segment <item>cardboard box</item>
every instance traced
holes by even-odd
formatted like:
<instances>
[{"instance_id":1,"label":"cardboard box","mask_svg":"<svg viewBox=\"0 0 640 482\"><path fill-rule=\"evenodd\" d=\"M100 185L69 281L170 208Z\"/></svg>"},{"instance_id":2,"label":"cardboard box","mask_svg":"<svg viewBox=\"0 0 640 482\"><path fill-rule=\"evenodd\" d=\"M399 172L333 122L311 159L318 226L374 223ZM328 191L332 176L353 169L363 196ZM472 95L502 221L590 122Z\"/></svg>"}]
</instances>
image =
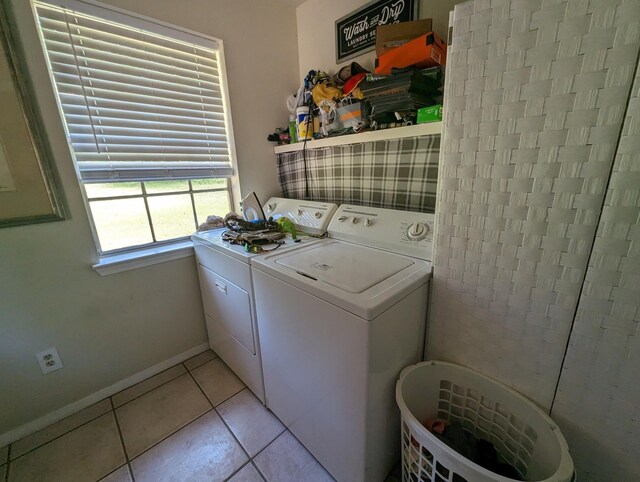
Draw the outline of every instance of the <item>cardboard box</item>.
<instances>
[{"instance_id":1,"label":"cardboard box","mask_svg":"<svg viewBox=\"0 0 640 482\"><path fill-rule=\"evenodd\" d=\"M442 121L442 104L425 107L418 109L417 114L417 123L419 124L433 122Z\"/></svg>"},{"instance_id":2,"label":"cardboard box","mask_svg":"<svg viewBox=\"0 0 640 482\"><path fill-rule=\"evenodd\" d=\"M446 45L435 32L429 32L401 46L391 50L379 56L375 62L375 74L391 74L393 68L403 68L411 66L416 66L421 69L446 64Z\"/></svg>"},{"instance_id":3,"label":"cardboard box","mask_svg":"<svg viewBox=\"0 0 640 482\"><path fill-rule=\"evenodd\" d=\"M432 19L423 19L421 20L382 25L377 27L376 32L376 54L379 56L412 40L432 31Z\"/></svg>"}]
</instances>

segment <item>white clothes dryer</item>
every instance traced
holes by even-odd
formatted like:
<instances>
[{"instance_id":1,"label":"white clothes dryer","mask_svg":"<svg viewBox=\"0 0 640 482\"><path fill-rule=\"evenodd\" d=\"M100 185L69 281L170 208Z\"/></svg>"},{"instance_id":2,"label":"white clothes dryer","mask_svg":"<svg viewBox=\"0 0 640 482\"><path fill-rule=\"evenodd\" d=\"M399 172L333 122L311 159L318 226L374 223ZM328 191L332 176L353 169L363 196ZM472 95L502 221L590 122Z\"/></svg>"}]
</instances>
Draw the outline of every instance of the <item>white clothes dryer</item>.
<instances>
[{"instance_id":1,"label":"white clothes dryer","mask_svg":"<svg viewBox=\"0 0 640 482\"><path fill-rule=\"evenodd\" d=\"M263 403L265 399L260 348L260 339L256 322L251 265L252 260L265 254L248 253L243 246L231 244L220 237L226 228L195 233L191 238L194 244L204 310L210 346L232 370ZM271 198L264 206L265 215L275 217L285 216L292 220L300 232L298 244L288 235L283 239L284 245L265 245L264 250L277 248L276 252L283 252L290 246L305 246L320 240L314 236L323 235L336 208L335 204L279 198Z\"/></svg>"}]
</instances>

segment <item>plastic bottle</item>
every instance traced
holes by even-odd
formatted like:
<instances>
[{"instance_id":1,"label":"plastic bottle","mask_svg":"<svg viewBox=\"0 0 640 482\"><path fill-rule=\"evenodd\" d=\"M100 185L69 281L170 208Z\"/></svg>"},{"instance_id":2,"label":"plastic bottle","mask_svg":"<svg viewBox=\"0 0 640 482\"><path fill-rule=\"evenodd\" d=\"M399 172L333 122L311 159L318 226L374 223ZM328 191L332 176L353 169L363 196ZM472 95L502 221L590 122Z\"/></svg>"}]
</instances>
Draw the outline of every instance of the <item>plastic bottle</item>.
<instances>
[{"instance_id":1,"label":"plastic bottle","mask_svg":"<svg viewBox=\"0 0 640 482\"><path fill-rule=\"evenodd\" d=\"M296 120L295 115L291 114L289 118L289 127L290 141L292 144L297 142L297 131Z\"/></svg>"},{"instance_id":2,"label":"plastic bottle","mask_svg":"<svg viewBox=\"0 0 640 482\"><path fill-rule=\"evenodd\" d=\"M313 125L310 121L310 109L306 106L296 108L296 112L298 131L298 141L308 140L312 140L313 129Z\"/></svg>"}]
</instances>

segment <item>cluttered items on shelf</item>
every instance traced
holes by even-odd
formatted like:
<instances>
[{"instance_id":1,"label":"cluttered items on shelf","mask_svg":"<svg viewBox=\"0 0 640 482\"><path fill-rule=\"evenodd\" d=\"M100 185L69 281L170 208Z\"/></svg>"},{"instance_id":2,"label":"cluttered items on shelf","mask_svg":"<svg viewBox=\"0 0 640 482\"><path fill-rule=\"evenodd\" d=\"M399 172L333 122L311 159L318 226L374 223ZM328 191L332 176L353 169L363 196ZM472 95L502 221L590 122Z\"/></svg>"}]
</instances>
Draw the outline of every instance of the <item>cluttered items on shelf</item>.
<instances>
[{"instance_id":1,"label":"cluttered items on shelf","mask_svg":"<svg viewBox=\"0 0 640 482\"><path fill-rule=\"evenodd\" d=\"M356 62L351 62L332 75L322 70L309 70L297 92L287 98L287 107L290 113L289 124L268 136L268 140L280 145L373 130L404 126L441 120L444 76L444 66L446 62L446 45L434 31L423 31L431 28L431 19L382 26L378 28L377 56L375 72L369 71Z\"/></svg>"}]
</instances>

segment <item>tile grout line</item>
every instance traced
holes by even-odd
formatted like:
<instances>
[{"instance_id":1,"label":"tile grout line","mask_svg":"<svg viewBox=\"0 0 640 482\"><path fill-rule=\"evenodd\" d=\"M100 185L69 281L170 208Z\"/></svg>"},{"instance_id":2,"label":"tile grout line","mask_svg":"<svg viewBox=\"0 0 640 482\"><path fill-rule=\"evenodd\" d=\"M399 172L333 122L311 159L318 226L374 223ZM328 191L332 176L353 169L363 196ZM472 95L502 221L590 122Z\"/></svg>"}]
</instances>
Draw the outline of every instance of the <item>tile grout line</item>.
<instances>
[{"instance_id":1,"label":"tile grout line","mask_svg":"<svg viewBox=\"0 0 640 482\"><path fill-rule=\"evenodd\" d=\"M217 406L221 405L240 393L241 392L248 388L241 379L243 386L242 388L217 404ZM206 394L189 370L188 373L196 384L209 403L215 408L216 405L214 405ZM228 368L227 363L223 364ZM233 374L237 377L233 371L231 370ZM225 362L221 360L223 363Z\"/></svg>"},{"instance_id":2,"label":"tile grout line","mask_svg":"<svg viewBox=\"0 0 640 482\"><path fill-rule=\"evenodd\" d=\"M85 425L94 421L112 410L122 407L131 402L168 383L183 375L191 372L182 361L181 362L159 373L137 383L109 397L103 399L88 407L94 406L108 399L110 400L111 409L72 428L51 439L36 446L16 457L14 461L32 452ZM165 372L182 364L186 371L164 382L116 407L112 400L112 397ZM80 410L35 432L13 442L6 446L10 448L14 444L38 432L54 425L76 415L83 410ZM10 457L10 449L9 451L6 464L12 461ZM213 360L208 360L194 369L218 358L217 356Z\"/></svg>"},{"instance_id":3,"label":"tile grout line","mask_svg":"<svg viewBox=\"0 0 640 482\"><path fill-rule=\"evenodd\" d=\"M115 405L113 401L112 397L109 397L109 401L112 408L111 408L115 421L118 432L119 437L125 458L126 464L127 465L132 482L135 482L135 479L131 465L130 460L126 446L124 440L118 417L115 409Z\"/></svg>"},{"instance_id":4,"label":"tile grout line","mask_svg":"<svg viewBox=\"0 0 640 482\"><path fill-rule=\"evenodd\" d=\"M231 398L232 398L246 390L248 390L253 396L253 392L251 392L249 388L245 385L240 390L222 401L215 406L220 406L225 403L231 400Z\"/></svg>"},{"instance_id":5,"label":"tile grout line","mask_svg":"<svg viewBox=\"0 0 640 482\"><path fill-rule=\"evenodd\" d=\"M303 443L294 433L290 432L289 432L294 439L301 445L316 462L331 478L334 482L336 482L335 478L333 476L316 457Z\"/></svg>"},{"instance_id":6,"label":"tile grout line","mask_svg":"<svg viewBox=\"0 0 640 482\"><path fill-rule=\"evenodd\" d=\"M189 374L196 385L200 391L205 397L210 404L211 404L212 408L221 420L227 429L231 434L236 441L240 446L247 456L250 461L251 457L248 453L225 421L221 415L217 410L216 407L206 394L193 375L189 371ZM232 398L238 394L246 388L246 385L243 388L226 399L217 405L221 405Z\"/></svg>"},{"instance_id":7,"label":"tile grout line","mask_svg":"<svg viewBox=\"0 0 640 482\"><path fill-rule=\"evenodd\" d=\"M243 465L226 479L227 482L248 464L252 464L260 476L264 481L268 481L266 477L255 462L255 458L263 452L281 436L289 430L276 415L270 410L269 411L283 426L283 430L274 437L266 446L261 449L252 457L245 448L228 425L221 414L218 411L216 407L220 406L228 401L232 398L244 391L247 390L252 394L249 388L245 385L241 390L226 399L215 406L211 402L213 409L219 416L225 426L229 431L248 457L249 459L247 463ZM193 376L192 377L204 395L209 400L207 396ZM267 410L269 409L263 405Z\"/></svg>"},{"instance_id":8,"label":"tile grout line","mask_svg":"<svg viewBox=\"0 0 640 482\"><path fill-rule=\"evenodd\" d=\"M4 478L4 482L8 482L9 480L9 475L11 464L11 457L10 459L12 444L8 444L7 448L6 469Z\"/></svg>"},{"instance_id":9,"label":"tile grout line","mask_svg":"<svg viewBox=\"0 0 640 482\"><path fill-rule=\"evenodd\" d=\"M130 459L125 445L115 408L119 408L184 375L189 374L202 393L202 390L197 382L191 374L191 370L184 364L190 360L185 360L157 374L152 376L114 394L118 394L180 365L185 369L185 373L182 373L166 381L116 407L111 396L105 398L90 406L94 406L106 400L109 400L110 409L44 442L21 454L12 460L11 455L12 445L25 438L38 432L37 431L11 443L7 444L7 457L5 463L0 465L1 466L6 464L6 470L3 482L8 482L9 478L10 466L12 463L50 443L94 421L110 412L113 412L129 472L133 482L135 482ZM212 408L203 413L183 426L179 428L133 458L136 458L167 438L212 410L214 406L204 393L206 400L211 404ZM195 370L205 364L220 358L214 351L215 357L191 368ZM68 416L41 429L41 431L55 424L63 421L81 412L81 410ZM238 392L221 402L222 404L237 394ZM105 476L109 475L122 467L120 466ZM194 356L200 356L203 352Z\"/></svg>"},{"instance_id":10,"label":"tile grout line","mask_svg":"<svg viewBox=\"0 0 640 482\"><path fill-rule=\"evenodd\" d=\"M251 464L251 460L250 458L247 462L243 464L237 469L227 477L224 480L224 482L228 482L234 477L242 470L246 467L246 466Z\"/></svg>"},{"instance_id":11,"label":"tile grout line","mask_svg":"<svg viewBox=\"0 0 640 482\"><path fill-rule=\"evenodd\" d=\"M248 452L224 419L220 413L216 409L214 405L213 409L220 419L225 427L231 435L238 445L248 458L247 463L251 463L252 458ZM226 481L230 480L233 476L241 470L247 464L245 463L237 470L227 478L224 480Z\"/></svg>"},{"instance_id":12,"label":"tile grout line","mask_svg":"<svg viewBox=\"0 0 640 482\"><path fill-rule=\"evenodd\" d=\"M209 362L210 362L220 358L219 357L217 354L218 353L213 352L215 356L214 358L207 360L202 363L197 365L192 368L187 367L186 364L189 360L185 360L184 362L180 362L184 365L188 372L190 372ZM194 356L198 356L200 355L196 355ZM204 353L206 352L201 352Z\"/></svg>"},{"instance_id":13,"label":"tile grout line","mask_svg":"<svg viewBox=\"0 0 640 482\"><path fill-rule=\"evenodd\" d=\"M260 477L266 482L267 480L266 478L260 470L256 463L255 462L252 458L250 462ZM277 437L276 437L277 439L280 435Z\"/></svg>"},{"instance_id":14,"label":"tile grout line","mask_svg":"<svg viewBox=\"0 0 640 482\"><path fill-rule=\"evenodd\" d=\"M211 401L190 371L189 370L189 374L196 385L201 392L209 402L212 406L212 410L216 413L225 427L242 450L248 458L247 463L251 463L252 458L243 445L218 411L215 405ZM221 405L232 398L236 395L243 391L247 387L245 386L233 395L218 404ZM228 477L224 480L227 481L231 478L247 464L245 463Z\"/></svg>"},{"instance_id":15,"label":"tile grout line","mask_svg":"<svg viewBox=\"0 0 640 482\"><path fill-rule=\"evenodd\" d=\"M181 362L173 366L183 365L187 372L180 375L169 381L172 381L180 377L188 374L205 397L206 401L210 404L211 408L210 408L190 421L179 427L172 432L139 453L130 460L125 448L125 456L129 462L130 462L134 460L158 445L176 433L194 422L213 410L214 408L212 403L204 393L197 382L186 367L183 362ZM133 479L133 472L130 463L128 463L130 472ZM150 392L169 382L166 382L145 393ZM116 408L120 408L130 402L128 402ZM120 431L119 421L118 423L118 428ZM214 360L210 360L204 363L207 363ZM113 410L115 416L115 407ZM124 443L122 439L123 448L124 447Z\"/></svg>"},{"instance_id":16,"label":"tile grout line","mask_svg":"<svg viewBox=\"0 0 640 482\"><path fill-rule=\"evenodd\" d=\"M181 365L185 368L186 373L182 373L162 383L116 407L111 395L95 404L101 403L105 400L109 401L110 409L103 413L89 420L78 425L18 456L15 460L11 460L11 449L13 444L7 444L7 468L3 482L9 482L9 470L11 463L40 448L83 426L88 424L112 411L115 420L121 444L125 457L125 463L109 473L105 477L127 465L131 480L135 482L135 477L132 469L131 462L167 439L213 410L216 413L226 428L248 458L247 462L225 480L229 480L250 463L262 478L267 479L255 463L254 459L288 430L285 426L283 431L279 434L252 458L226 422L192 374L192 371L219 358L216 353L216 357L206 361L190 369L185 364L187 360L166 369L155 376ZM124 441L116 409L122 407L135 400L186 374L192 379L211 407L198 416L161 439L132 458L130 458ZM249 389L244 383L242 388L220 402L218 406L222 405L243 391ZM154 377L150 377L137 383L141 383ZM117 393L122 393L127 388Z\"/></svg>"},{"instance_id":17,"label":"tile grout line","mask_svg":"<svg viewBox=\"0 0 640 482\"><path fill-rule=\"evenodd\" d=\"M265 481L268 480L266 476L255 461L255 457L256 458L261 454L269 447L278 439L289 430L288 429L283 423L284 428L283 432L279 434L269 443L259 451L256 454L251 460L253 463L256 469Z\"/></svg>"},{"instance_id":18,"label":"tile grout line","mask_svg":"<svg viewBox=\"0 0 640 482\"><path fill-rule=\"evenodd\" d=\"M278 433L273 440L269 442L266 446L259 450L253 458L254 459L260 455L263 452L281 436L286 432L288 431L288 429L283 423L284 428L282 432Z\"/></svg>"},{"instance_id":19,"label":"tile grout line","mask_svg":"<svg viewBox=\"0 0 640 482\"><path fill-rule=\"evenodd\" d=\"M259 451L252 458L245 448L219 412L216 407L220 406L245 390L250 390L244 383L242 388L216 405L214 405L195 378L190 370L186 366L184 362L180 363L185 366L189 375L212 408L178 429L139 454L135 458L140 456L168 438L205 415L211 411L216 413L226 428L248 458L247 463L243 464L240 468L231 474L225 481L229 480L234 476L248 464L251 463L257 471L260 476L266 481L266 477L253 460L264 451L279 438L289 430L276 415L269 410L283 425L283 430L274 437L275 438ZM193 369L220 358L217 357L193 368Z\"/></svg>"},{"instance_id":20,"label":"tile grout line","mask_svg":"<svg viewBox=\"0 0 640 482\"><path fill-rule=\"evenodd\" d=\"M249 388L245 386L237 392L225 399L219 403L215 406L213 407L219 406L229 401L229 400L237 395L246 389L248 389Z\"/></svg>"},{"instance_id":21,"label":"tile grout line","mask_svg":"<svg viewBox=\"0 0 640 482\"><path fill-rule=\"evenodd\" d=\"M263 480L267 481L266 475L260 470L259 466L255 463L255 459L279 438L288 431L288 427L270 410L264 405L263 405L283 426L283 430L274 437L266 446L261 449L252 457L250 455L244 448L244 447L240 442L240 445L249 457L249 461L254 467ZM252 395L252 393L246 385L242 390L231 396L219 404L217 405L220 406L245 390L248 390ZM225 425L236 439L235 435L215 407L214 408ZM248 464L244 464L240 469L230 476L230 478L234 476L240 470Z\"/></svg>"},{"instance_id":22,"label":"tile grout line","mask_svg":"<svg viewBox=\"0 0 640 482\"><path fill-rule=\"evenodd\" d=\"M135 477L133 472L132 467L130 463L127 464L127 465L130 478L132 482L135 482Z\"/></svg>"},{"instance_id":23,"label":"tile grout line","mask_svg":"<svg viewBox=\"0 0 640 482\"><path fill-rule=\"evenodd\" d=\"M325 467L320 462L293 433L289 431L288 427L285 426L285 430L277 436L266 446L257 453L252 460L252 461L267 449L271 445L278 439L287 432L302 446L319 466L335 481L333 477ZM262 472L257 464L255 464L260 474L262 475ZM263 476L265 479L266 481L266 476ZM277 416L275 417L279 420Z\"/></svg>"},{"instance_id":24,"label":"tile grout line","mask_svg":"<svg viewBox=\"0 0 640 482\"><path fill-rule=\"evenodd\" d=\"M125 463L119 466L115 469L108 473L104 476L102 478L98 479L98 482L100 482L124 467L128 466L127 465L126 460Z\"/></svg>"},{"instance_id":25,"label":"tile grout line","mask_svg":"<svg viewBox=\"0 0 640 482\"><path fill-rule=\"evenodd\" d=\"M161 439L142 451L138 454L133 457L132 461L138 458L144 454L180 431L201 418L212 411L214 408L210 408L190 421L179 427L175 430Z\"/></svg>"},{"instance_id":26,"label":"tile grout line","mask_svg":"<svg viewBox=\"0 0 640 482\"><path fill-rule=\"evenodd\" d=\"M38 445L19 455L13 460L9 457L7 463L15 461L52 442L75 430L84 426L94 421L108 413L112 410L110 409L103 413L66 431L63 433L54 437L47 441ZM101 400L90 406L96 405L108 399L106 398ZM79 413L77 412L59 421L60 422ZM21 440L29 436L26 436L9 445L9 447ZM43 430L59 422L56 422L40 430Z\"/></svg>"},{"instance_id":27,"label":"tile grout line","mask_svg":"<svg viewBox=\"0 0 640 482\"><path fill-rule=\"evenodd\" d=\"M163 382L149 390L134 397L119 405L115 408L115 403L113 403L114 409L122 407L133 401L162 386L186 374L187 373L182 373L170 379ZM183 363L179 363L159 373L125 389L111 396L110 398L119 394L136 386L137 385L157 376L180 365L183 365ZM188 373L188 369L184 366L185 369Z\"/></svg>"}]
</instances>

